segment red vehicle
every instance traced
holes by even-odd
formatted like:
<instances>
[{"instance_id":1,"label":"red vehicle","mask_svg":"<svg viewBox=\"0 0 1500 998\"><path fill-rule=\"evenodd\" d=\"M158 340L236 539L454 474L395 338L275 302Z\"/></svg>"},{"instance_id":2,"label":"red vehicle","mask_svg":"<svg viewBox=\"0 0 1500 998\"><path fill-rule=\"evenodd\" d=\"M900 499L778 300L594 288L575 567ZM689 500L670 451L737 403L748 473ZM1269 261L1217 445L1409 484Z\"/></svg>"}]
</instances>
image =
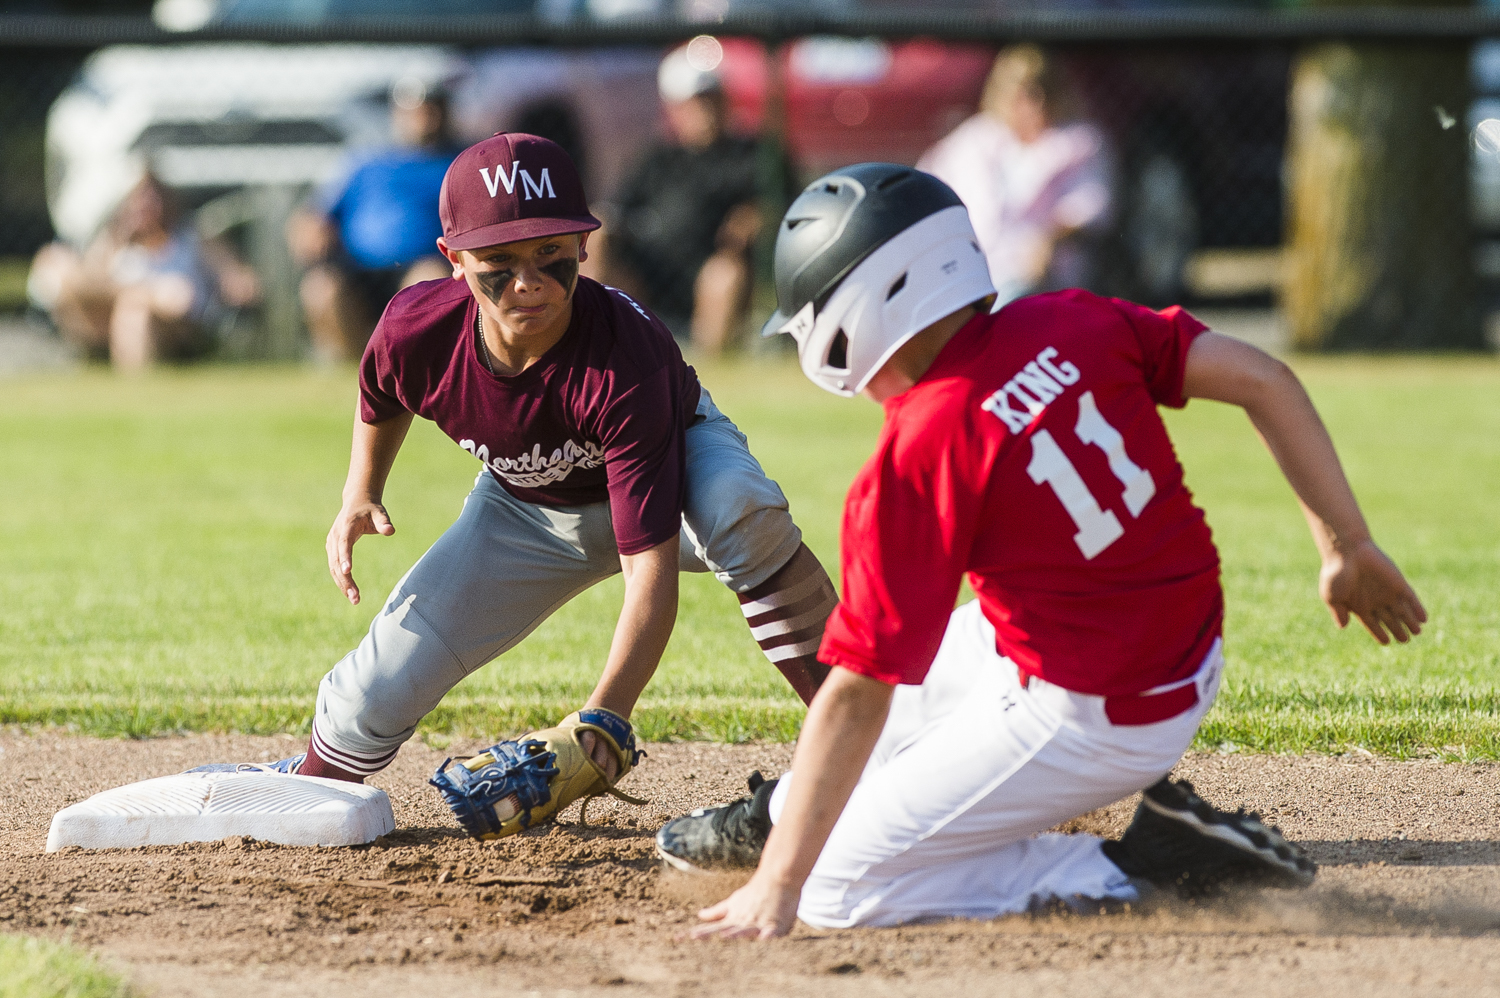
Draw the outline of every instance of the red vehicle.
<instances>
[{"instance_id":1,"label":"red vehicle","mask_svg":"<svg viewBox=\"0 0 1500 998\"><path fill-rule=\"evenodd\" d=\"M878 160L912 163L931 145L974 111L996 50L992 46L946 44L929 40L893 41L812 36L780 47L774 57L783 97L785 136L789 152L802 175L815 176L847 163ZM730 100L733 127L749 133L761 130L771 87L771 63L761 42L743 39L721 38L722 60L717 66Z\"/></svg>"}]
</instances>

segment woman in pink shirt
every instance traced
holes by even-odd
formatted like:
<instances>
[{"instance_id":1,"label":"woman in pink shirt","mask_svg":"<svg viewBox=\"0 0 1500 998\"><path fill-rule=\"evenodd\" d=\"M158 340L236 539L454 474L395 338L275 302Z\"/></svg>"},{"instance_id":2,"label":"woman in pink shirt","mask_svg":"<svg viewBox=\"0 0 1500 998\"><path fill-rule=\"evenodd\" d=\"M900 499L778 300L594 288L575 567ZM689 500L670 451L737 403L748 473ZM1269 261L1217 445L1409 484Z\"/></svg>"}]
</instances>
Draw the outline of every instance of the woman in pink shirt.
<instances>
[{"instance_id":1,"label":"woman in pink shirt","mask_svg":"<svg viewBox=\"0 0 1500 998\"><path fill-rule=\"evenodd\" d=\"M1103 135L1094 125L1084 122L1061 123L1069 101L1057 65L1034 46L1006 48L996 59L978 111L924 154L917 167L944 180L962 198L987 261L1000 304L1034 291L1088 285L1093 269L1091 239L1110 223L1112 215L1112 171Z\"/></svg>"}]
</instances>

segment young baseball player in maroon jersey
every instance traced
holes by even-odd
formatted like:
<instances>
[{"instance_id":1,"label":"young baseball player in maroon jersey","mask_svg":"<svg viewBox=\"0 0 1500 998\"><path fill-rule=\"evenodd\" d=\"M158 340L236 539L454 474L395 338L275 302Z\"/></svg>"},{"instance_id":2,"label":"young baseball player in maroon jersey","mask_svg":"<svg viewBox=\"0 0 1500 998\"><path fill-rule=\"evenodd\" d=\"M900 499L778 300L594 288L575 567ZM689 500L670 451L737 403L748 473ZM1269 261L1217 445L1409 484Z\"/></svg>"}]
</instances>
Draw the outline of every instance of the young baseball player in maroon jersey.
<instances>
[{"instance_id":1,"label":"young baseball player in maroon jersey","mask_svg":"<svg viewBox=\"0 0 1500 998\"><path fill-rule=\"evenodd\" d=\"M363 641L322 679L307 753L270 766L277 771L358 781L387 766L418 723L462 677L507 651L576 594L619 572L625 577L625 598L607 660L584 711L618 736L614 751L585 729L578 740L612 782L627 752L629 714L659 661L676 619L679 571L713 571L738 597L756 640L805 701L825 672L813 657L835 599L832 584L790 518L785 497L748 451L744 436L715 406L662 324L623 293L578 275L590 232L600 224L589 212L574 164L562 149L546 139L518 133L497 135L462 151L447 172L440 197L441 249L453 266L453 279L417 284L394 297L369 343L360 367L360 395L343 505L327 536L328 570L352 604L361 599L353 574L353 545L363 535L395 532L381 494L414 416L429 418L483 466L458 520L397 584Z\"/></svg>"},{"instance_id":2,"label":"young baseball player in maroon jersey","mask_svg":"<svg viewBox=\"0 0 1500 998\"><path fill-rule=\"evenodd\" d=\"M810 708L789 774L757 788L753 798L676 820L658 834L661 855L682 867L760 855L753 879L702 915L701 935L770 937L787 932L797 917L817 926L887 925L939 917L992 917L1059 900L1134 900L1148 883L1194 893L1234 880L1295 886L1311 881L1315 866L1255 816L1218 812L1167 774L1187 747L1219 688L1223 609L1217 554L1156 409L1204 397L1243 406L1295 489L1323 559L1321 594L1341 626L1354 614L1381 643L1418 633L1426 613L1397 568L1374 544L1326 432L1298 380L1284 365L1249 346L1211 332L1181 308L1160 312L1076 290L1030 297L988 314L992 287L961 203L941 181L906 167L866 163L819 179L789 208L776 246L779 311L767 328L795 335L804 371L819 385L846 396L862 392L885 407L885 430L849 492L843 526L843 594L818 654L832 669ZM1142 805L1123 839L1039 834L1058 823L1144 789ZM978 598L952 610L965 576Z\"/></svg>"}]
</instances>

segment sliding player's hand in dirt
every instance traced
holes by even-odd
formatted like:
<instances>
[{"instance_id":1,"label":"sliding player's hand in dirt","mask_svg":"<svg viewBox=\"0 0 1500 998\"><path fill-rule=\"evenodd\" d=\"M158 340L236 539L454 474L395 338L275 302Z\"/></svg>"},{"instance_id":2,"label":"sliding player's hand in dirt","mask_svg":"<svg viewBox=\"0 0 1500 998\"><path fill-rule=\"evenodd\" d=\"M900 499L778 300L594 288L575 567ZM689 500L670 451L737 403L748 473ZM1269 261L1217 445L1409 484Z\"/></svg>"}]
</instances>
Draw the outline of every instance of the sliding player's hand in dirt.
<instances>
[{"instance_id":1,"label":"sliding player's hand in dirt","mask_svg":"<svg viewBox=\"0 0 1500 998\"><path fill-rule=\"evenodd\" d=\"M748 939L765 940L788 934L796 920L801 889L778 884L765 871L758 871L752 879L724 900L699 912L700 925L692 930L692 938Z\"/></svg>"}]
</instances>

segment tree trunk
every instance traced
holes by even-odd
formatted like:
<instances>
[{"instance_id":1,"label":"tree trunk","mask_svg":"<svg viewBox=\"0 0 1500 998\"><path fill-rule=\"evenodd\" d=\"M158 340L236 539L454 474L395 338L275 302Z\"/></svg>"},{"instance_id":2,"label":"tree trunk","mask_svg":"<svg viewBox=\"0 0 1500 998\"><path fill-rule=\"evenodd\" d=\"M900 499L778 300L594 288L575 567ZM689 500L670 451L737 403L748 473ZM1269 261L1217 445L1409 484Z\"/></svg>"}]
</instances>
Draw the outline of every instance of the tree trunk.
<instances>
[{"instance_id":1,"label":"tree trunk","mask_svg":"<svg viewBox=\"0 0 1500 998\"><path fill-rule=\"evenodd\" d=\"M1468 46L1449 44L1334 43L1311 46L1295 60L1292 73L1287 169L1289 263L1283 301L1294 346L1304 350L1475 348L1482 345L1475 290L1469 196L1467 129L1464 122L1468 104Z\"/></svg>"}]
</instances>

